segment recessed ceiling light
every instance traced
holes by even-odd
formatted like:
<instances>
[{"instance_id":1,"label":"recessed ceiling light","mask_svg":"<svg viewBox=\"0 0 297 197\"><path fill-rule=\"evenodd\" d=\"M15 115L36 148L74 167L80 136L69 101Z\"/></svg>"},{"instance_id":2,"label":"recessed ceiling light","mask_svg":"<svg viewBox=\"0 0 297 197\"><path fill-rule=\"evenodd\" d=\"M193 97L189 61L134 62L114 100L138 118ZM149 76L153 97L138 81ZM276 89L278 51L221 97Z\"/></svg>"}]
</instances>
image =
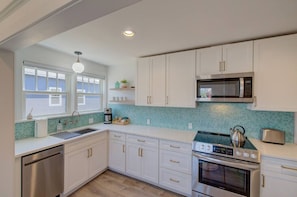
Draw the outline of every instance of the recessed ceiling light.
<instances>
[{"instance_id":1,"label":"recessed ceiling light","mask_svg":"<svg viewBox=\"0 0 297 197\"><path fill-rule=\"evenodd\" d=\"M131 30L125 30L125 32L124 30L122 34L127 37L133 37L135 34L136 33Z\"/></svg>"}]
</instances>

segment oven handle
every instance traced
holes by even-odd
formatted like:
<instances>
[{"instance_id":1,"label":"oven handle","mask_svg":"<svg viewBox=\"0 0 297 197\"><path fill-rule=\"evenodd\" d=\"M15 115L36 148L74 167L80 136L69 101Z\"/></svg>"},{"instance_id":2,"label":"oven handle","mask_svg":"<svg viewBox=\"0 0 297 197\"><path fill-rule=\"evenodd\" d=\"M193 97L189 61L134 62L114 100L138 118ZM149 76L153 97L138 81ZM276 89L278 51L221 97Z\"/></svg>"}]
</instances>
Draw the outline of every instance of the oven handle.
<instances>
[{"instance_id":1,"label":"oven handle","mask_svg":"<svg viewBox=\"0 0 297 197\"><path fill-rule=\"evenodd\" d=\"M196 154L198 153L193 152L193 156L200 158L206 161L213 162L220 164L237 168L248 170L253 169L251 170L256 170L260 168L260 165L258 164L248 164L240 162L234 159L234 162L232 159L232 162L225 160L220 158L220 159L213 158L212 156L205 156L201 154Z\"/></svg>"}]
</instances>

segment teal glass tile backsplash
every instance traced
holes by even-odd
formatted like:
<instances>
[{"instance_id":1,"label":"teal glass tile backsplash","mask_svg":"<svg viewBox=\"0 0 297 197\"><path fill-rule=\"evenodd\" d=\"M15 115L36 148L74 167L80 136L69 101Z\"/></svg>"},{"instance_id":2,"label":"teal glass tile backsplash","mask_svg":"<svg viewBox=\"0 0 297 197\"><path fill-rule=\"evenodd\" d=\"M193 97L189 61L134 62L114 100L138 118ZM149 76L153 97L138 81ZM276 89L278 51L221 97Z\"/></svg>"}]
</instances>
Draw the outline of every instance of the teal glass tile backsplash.
<instances>
[{"instance_id":1,"label":"teal glass tile backsplash","mask_svg":"<svg viewBox=\"0 0 297 197\"><path fill-rule=\"evenodd\" d=\"M84 114L79 116L73 116L75 117L70 116L64 117L52 118L48 119L48 133L50 134L56 132L57 132L57 125L59 121L60 120L63 125L63 130L66 130L89 125L89 118L93 118L93 122L94 124L98 123L103 122L104 115L103 112L99 112L101 113ZM27 121L23 122L15 123L15 140L18 140L27 138L34 137L35 129L35 122L34 120L32 121ZM64 123L67 122L66 126L62 123Z\"/></svg>"},{"instance_id":2,"label":"teal glass tile backsplash","mask_svg":"<svg viewBox=\"0 0 297 197\"><path fill-rule=\"evenodd\" d=\"M188 123L192 123L193 127L193 131L201 130L225 133L229 133L230 128L238 124L243 126L246 130L246 136L254 138L259 138L261 128L272 128L284 131L286 132L286 142L293 142L294 126L294 113L290 112L279 112L257 111L247 110L247 104L237 103L199 103L198 107L193 109L191 108L180 108L158 107L147 107L128 105L115 105L117 104L110 105L113 111L113 117L118 116L126 116L130 118L132 124L142 125L146 125L146 120L150 119L151 125L149 126L164 127L184 130L188 130Z\"/></svg>"},{"instance_id":3,"label":"teal glass tile backsplash","mask_svg":"<svg viewBox=\"0 0 297 197\"><path fill-rule=\"evenodd\" d=\"M15 126L15 140L16 140L32 137L34 136L35 125L35 121L25 121L27 122L16 123Z\"/></svg>"}]
</instances>

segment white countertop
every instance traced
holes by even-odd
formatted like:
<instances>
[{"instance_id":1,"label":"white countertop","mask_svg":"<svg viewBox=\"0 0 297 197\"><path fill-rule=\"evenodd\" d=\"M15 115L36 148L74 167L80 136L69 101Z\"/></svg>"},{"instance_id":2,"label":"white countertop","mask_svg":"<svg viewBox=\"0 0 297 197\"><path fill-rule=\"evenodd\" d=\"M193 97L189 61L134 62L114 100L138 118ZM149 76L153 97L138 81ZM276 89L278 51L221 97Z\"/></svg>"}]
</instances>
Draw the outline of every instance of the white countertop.
<instances>
[{"instance_id":1,"label":"white countertop","mask_svg":"<svg viewBox=\"0 0 297 197\"><path fill-rule=\"evenodd\" d=\"M169 140L187 143L192 143L194 137L196 133L195 131L171 129L145 126L133 125L123 125L105 124L101 124L89 125L81 128L94 128L99 130L97 131L82 135L78 137L73 138L66 140L50 136L45 137L41 138L29 138L15 141L15 156L16 158L36 152L59 145L67 143L96 133L108 130L114 131L123 132L127 134L133 134L160 139ZM79 128L77 128L72 130L78 130Z\"/></svg>"},{"instance_id":2,"label":"white countertop","mask_svg":"<svg viewBox=\"0 0 297 197\"><path fill-rule=\"evenodd\" d=\"M271 157L281 159L289 160L293 161L297 161L297 144L289 143L287 143L283 145L273 144L269 143L265 143L257 139L249 139L260 152L261 156Z\"/></svg>"}]
</instances>

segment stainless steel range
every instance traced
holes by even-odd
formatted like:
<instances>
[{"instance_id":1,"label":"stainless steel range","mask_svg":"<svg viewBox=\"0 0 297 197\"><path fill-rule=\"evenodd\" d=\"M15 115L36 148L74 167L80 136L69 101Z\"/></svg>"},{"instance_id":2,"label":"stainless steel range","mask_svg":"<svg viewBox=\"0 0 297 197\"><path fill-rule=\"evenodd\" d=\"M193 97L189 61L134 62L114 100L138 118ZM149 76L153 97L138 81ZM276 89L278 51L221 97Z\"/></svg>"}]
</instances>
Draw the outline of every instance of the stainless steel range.
<instances>
[{"instance_id":1,"label":"stainless steel range","mask_svg":"<svg viewBox=\"0 0 297 197\"><path fill-rule=\"evenodd\" d=\"M240 147L235 147L231 142L230 135L217 133L198 131L193 142L193 170L192 197L207 197L211 196L216 197L259 197L260 181L260 154L250 141L246 137L244 144Z\"/></svg>"}]
</instances>

